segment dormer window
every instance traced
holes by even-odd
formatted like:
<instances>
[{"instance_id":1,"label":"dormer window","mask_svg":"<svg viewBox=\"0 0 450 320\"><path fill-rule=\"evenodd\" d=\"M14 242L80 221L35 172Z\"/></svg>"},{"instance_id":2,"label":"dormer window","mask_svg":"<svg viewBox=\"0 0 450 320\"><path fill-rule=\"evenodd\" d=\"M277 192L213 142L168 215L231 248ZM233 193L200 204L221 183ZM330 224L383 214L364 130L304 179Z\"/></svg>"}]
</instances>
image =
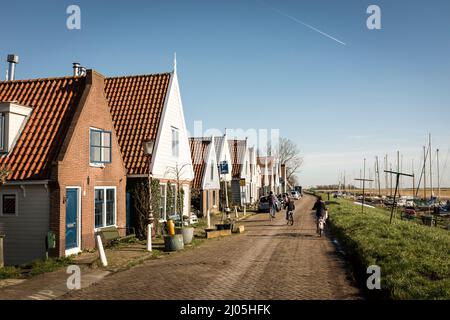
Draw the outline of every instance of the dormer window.
<instances>
[{"instance_id":1,"label":"dormer window","mask_svg":"<svg viewBox=\"0 0 450 320\"><path fill-rule=\"evenodd\" d=\"M32 108L25 106L20 105L15 102L0 102L0 153L9 153L13 148L16 142L19 138L22 131L25 126L28 119L32 112Z\"/></svg>"}]
</instances>

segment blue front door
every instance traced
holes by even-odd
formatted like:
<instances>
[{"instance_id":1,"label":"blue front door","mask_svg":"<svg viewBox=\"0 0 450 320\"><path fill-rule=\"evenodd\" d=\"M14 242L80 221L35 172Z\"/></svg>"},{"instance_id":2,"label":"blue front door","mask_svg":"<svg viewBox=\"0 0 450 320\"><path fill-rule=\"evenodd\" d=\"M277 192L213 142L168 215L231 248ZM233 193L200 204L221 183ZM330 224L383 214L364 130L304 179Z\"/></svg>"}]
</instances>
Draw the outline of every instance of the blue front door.
<instances>
[{"instance_id":1,"label":"blue front door","mask_svg":"<svg viewBox=\"0 0 450 320\"><path fill-rule=\"evenodd\" d=\"M78 247L78 223L77 219L78 213L78 189L74 188L67 188L66 191L66 250Z\"/></svg>"}]
</instances>

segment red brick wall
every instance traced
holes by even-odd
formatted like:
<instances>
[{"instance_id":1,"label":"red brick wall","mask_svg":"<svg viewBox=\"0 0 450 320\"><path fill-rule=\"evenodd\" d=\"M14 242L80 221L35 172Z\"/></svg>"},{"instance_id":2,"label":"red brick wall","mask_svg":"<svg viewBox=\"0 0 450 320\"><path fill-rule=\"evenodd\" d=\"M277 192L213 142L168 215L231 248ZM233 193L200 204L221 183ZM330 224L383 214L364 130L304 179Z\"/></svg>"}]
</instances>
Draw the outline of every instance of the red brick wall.
<instances>
[{"instance_id":1,"label":"red brick wall","mask_svg":"<svg viewBox=\"0 0 450 320\"><path fill-rule=\"evenodd\" d=\"M65 252L65 191L68 186L81 187L81 249L90 249L95 247L94 224L94 187L101 186L116 186L116 216L117 226L121 228L125 227L126 221L126 171L122 160L109 109L104 93L104 80L102 76L94 71L88 71L86 89L77 110L61 151L60 157L55 170L57 177L58 185L52 188L51 195L52 206L51 219L51 229L57 233L57 255L63 256ZM90 158L89 141L90 127L112 131L112 163L105 164L105 168L92 167L89 163Z\"/></svg>"},{"instance_id":2,"label":"red brick wall","mask_svg":"<svg viewBox=\"0 0 450 320\"><path fill-rule=\"evenodd\" d=\"M207 216L207 210L209 209L211 213L217 212L219 209L219 189L215 190L202 190L201 193L201 198L202 208L201 208L203 215ZM215 202L213 201L214 199L213 192L215 191L216 194L215 198ZM207 203L207 197L209 198L209 202ZM209 208L207 205L209 203ZM212 206L216 206L215 208Z\"/></svg>"}]
</instances>

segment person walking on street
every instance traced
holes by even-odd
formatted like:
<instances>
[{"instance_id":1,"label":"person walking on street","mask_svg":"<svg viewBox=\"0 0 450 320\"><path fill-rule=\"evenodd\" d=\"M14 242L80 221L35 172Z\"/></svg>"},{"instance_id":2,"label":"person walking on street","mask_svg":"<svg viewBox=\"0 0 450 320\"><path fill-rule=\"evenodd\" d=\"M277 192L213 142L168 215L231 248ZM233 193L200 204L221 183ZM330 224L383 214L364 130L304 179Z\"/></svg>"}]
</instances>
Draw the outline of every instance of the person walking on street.
<instances>
[{"instance_id":1,"label":"person walking on street","mask_svg":"<svg viewBox=\"0 0 450 320\"><path fill-rule=\"evenodd\" d=\"M272 191L270 191L269 197L268 202L269 200L269 207L270 213L273 219L274 217L275 219L276 207L276 200L274 195Z\"/></svg>"},{"instance_id":2,"label":"person walking on street","mask_svg":"<svg viewBox=\"0 0 450 320\"><path fill-rule=\"evenodd\" d=\"M327 209L323 200L321 196L319 196L312 209L316 211L316 233L319 233L319 221L321 218L326 216L326 213Z\"/></svg>"}]
</instances>

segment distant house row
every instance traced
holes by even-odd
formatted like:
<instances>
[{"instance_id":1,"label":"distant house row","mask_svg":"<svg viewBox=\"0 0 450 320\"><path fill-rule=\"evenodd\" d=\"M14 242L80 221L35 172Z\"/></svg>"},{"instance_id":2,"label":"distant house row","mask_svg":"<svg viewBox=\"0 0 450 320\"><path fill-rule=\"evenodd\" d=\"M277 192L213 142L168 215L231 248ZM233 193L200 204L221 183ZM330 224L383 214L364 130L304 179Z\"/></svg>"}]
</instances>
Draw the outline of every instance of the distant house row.
<instances>
[{"instance_id":1,"label":"distant house row","mask_svg":"<svg viewBox=\"0 0 450 320\"><path fill-rule=\"evenodd\" d=\"M5 265L21 264L45 257L47 250L51 256L67 256L95 247L95 234L103 228L114 226L125 233L135 220L133 186L148 180L149 174L159 182L159 219L164 220L175 211L178 201L183 201L183 214L189 214L192 205L203 213L223 209L225 188L229 188L228 203L241 206L256 203L259 197L271 191L283 193L283 165L273 157L257 157L255 146L249 146L246 140L228 139L226 135L220 137L188 138L175 62L173 71L168 73L107 78L92 69L80 74L76 69L71 77L0 81L0 164L5 181L0 187L0 234L4 234ZM153 153L147 155L143 144L148 141L154 142ZM56 248L46 248L49 236L55 236ZM178 185L182 190L183 198L173 197ZM228 173L219 170L225 162L228 166ZM182 167L177 176L175 170Z\"/></svg>"},{"instance_id":2,"label":"distant house row","mask_svg":"<svg viewBox=\"0 0 450 320\"><path fill-rule=\"evenodd\" d=\"M258 157L255 146L250 146L246 140L229 139L225 133L222 137L193 137L189 139L192 160L194 171L194 179L192 187L196 190L197 198L193 202L195 207L203 216L209 211L214 212L235 206L250 206L256 204L261 196L267 195L271 191L278 195L287 191L284 181L286 174L285 166L275 157ZM222 166L225 162L227 170L222 172Z\"/></svg>"}]
</instances>

